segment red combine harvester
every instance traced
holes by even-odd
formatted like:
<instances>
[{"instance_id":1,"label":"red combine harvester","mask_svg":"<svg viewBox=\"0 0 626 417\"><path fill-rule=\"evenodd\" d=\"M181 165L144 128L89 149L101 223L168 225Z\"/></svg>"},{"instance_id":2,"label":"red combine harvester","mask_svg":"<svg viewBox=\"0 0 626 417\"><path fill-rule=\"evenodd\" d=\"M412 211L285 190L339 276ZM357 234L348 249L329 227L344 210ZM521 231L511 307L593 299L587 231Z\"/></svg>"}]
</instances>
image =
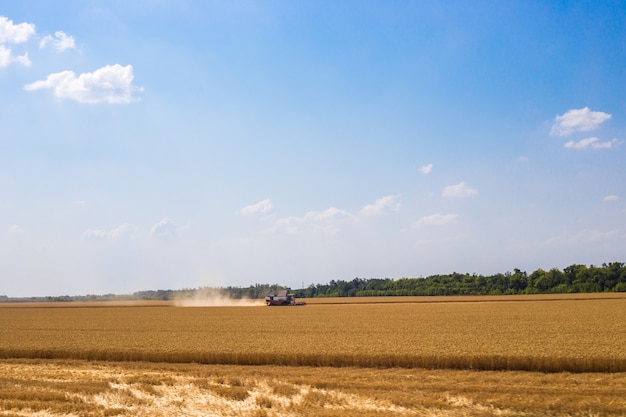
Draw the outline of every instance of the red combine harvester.
<instances>
[{"instance_id":1,"label":"red combine harvester","mask_svg":"<svg viewBox=\"0 0 626 417\"><path fill-rule=\"evenodd\" d=\"M265 298L266 304L268 306L296 306L305 305L305 302L296 302L296 298L294 294L288 293L288 290L279 290L276 294L270 295Z\"/></svg>"}]
</instances>

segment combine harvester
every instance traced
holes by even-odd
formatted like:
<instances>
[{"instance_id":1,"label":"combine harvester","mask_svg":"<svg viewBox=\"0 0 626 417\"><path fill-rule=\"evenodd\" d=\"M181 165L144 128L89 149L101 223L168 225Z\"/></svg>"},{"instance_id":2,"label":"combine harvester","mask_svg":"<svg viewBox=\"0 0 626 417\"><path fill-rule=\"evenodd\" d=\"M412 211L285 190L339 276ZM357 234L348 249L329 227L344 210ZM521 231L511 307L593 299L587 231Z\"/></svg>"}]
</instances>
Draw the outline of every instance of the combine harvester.
<instances>
[{"instance_id":1,"label":"combine harvester","mask_svg":"<svg viewBox=\"0 0 626 417\"><path fill-rule=\"evenodd\" d=\"M296 302L296 298L294 294L288 293L288 290L279 290L276 294L270 295L265 298L266 304L268 306L301 306L307 304L304 302Z\"/></svg>"}]
</instances>

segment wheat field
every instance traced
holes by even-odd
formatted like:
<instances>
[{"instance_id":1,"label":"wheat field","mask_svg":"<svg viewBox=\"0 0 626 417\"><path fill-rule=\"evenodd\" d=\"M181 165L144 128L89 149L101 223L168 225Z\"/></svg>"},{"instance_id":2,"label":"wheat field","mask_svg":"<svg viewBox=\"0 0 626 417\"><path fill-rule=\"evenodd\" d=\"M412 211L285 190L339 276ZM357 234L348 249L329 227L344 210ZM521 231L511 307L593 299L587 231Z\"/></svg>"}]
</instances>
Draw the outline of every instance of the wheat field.
<instances>
[{"instance_id":1,"label":"wheat field","mask_svg":"<svg viewBox=\"0 0 626 417\"><path fill-rule=\"evenodd\" d=\"M505 301L488 297L430 302L391 302L335 304L309 304L302 307L173 307L165 305L103 307L69 302L72 308L50 308L46 306L2 306L0 310L0 358L39 358L249 365L404 367L493 370L519 370L553 372L626 372L626 298L618 294L613 297L562 298L550 299L530 297Z\"/></svg>"},{"instance_id":2,"label":"wheat field","mask_svg":"<svg viewBox=\"0 0 626 417\"><path fill-rule=\"evenodd\" d=\"M466 417L471 416L602 416L623 415L626 409L626 373L583 374L487 371L433 370L394 368L390 369L174 364L135 362L99 362L68 360L48 360L0 359L0 415L14 417L59 416L209 416L256 417L313 416L318 417L341 416L377 417L392 416Z\"/></svg>"},{"instance_id":3,"label":"wheat field","mask_svg":"<svg viewBox=\"0 0 626 417\"><path fill-rule=\"evenodd\" d=\"M626 294L560 296L339 299L309 300L303 307L266 307L240 303L232 307L200 307L201 303L69 303L0 305L0 416L239 416L262 417L287 416L529 416L606 416L626 414Z\"/></svg>"}]
</instances>

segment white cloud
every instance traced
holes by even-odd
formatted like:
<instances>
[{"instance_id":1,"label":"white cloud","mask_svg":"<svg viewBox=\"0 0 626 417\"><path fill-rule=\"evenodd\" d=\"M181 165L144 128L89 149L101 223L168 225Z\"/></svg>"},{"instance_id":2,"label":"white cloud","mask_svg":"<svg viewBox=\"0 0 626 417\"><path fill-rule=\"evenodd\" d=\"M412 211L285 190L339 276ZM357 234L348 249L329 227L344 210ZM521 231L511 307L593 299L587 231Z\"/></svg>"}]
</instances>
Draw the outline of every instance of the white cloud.
<instances>
[{"instance_id":1,"label":"white cloud","mask_svg":"<svg viewBox=\"0 0 626 417\"><path fill-rule=\"evenodd\" d=\"M304 217L305 220L321 221L325 220L329 220L346 217L350 217L350 213L345 210L340 209L333 207L331 207L321 212L313 211L308 212Z\"/></svg>"},{"instance_id":2,"label":"white cloud","mask_svg":"<svg viewBox=\"0 0 626 417\"><path fill-rule=\"evenodd\" d=\"M161 239L171 239L175 237L180 229L176 224L166 217L157 223L151 228L150 233L151 237Z\"/></svg>"},{"instance_id":3,"label":"white cloud","mask_svg":"<svg viewBox=\"0 0 626 417\"><path fill-rule=\"evenodd\" d=\"M14 56L11 48L7 47L6 44L17 44L27 42L29 38L35 34L35 24L26 23L14 24L13 21L4 16L0 16L0 68L5 67L13 63L17 63L27 67L31 65L31 62L26 52L22 55Z\"/></svg>"},{"instance_id":4,"label":"white cloud","mask_svg":"<svg viewBox=\"0 0 626 417\"><path fill-rule=\"evenodd\" d=\"M431 173L433 168L433 164L431 162L430 164L422 166L420 169L420 170L423 174L427 174Z\"/></svg>"},{"instance_id":5,"label":"white cloud","mask_svg":"<svg viewBox=\"0 0 626 417\"><path fill-rule=\"evenodd\" d=\"M6 45L11 44L19 44L27 42L30 38L36 35L35 25L31 23L26 23L14 24L13 21L4 16L0 16L0 68L15 63L29 67L31 64L27 51L20 55L15 56L11 48ZM68 35L62 31L56 31L54 36L49 35L40 40L40 46L42 48L51 45L58 51L62 51L75 48L75 41L73 37Z\"/></svg>"},{"instance_id":6,"label":"white cloud","mask_svg":"<svg viewBox=\"0 0 626 417\"><path fill-rule=\"evenodd\" d=\"M520 156L517 158L517 162L522 163L526 163L530 160L525 156Z\"/></svg>"},{"instance_id":7,"label":"white cloud","mask_svg":"<svg viewBox=\"0 0 626 417\"><path fill-rule=\"evenodd\" d=\"M35 34L35 25L33 24L24 22L16 25L13 21L4 16L0 16L0 44L11 43L15 44L27 42L29 38Z\"/></svg>"},{"instance_id":8,"label":"white cloud","mask_svg":"<svg viewBox=\"0 0 626 417\"><path fill-rule=\"evenodd\" d=\"M48 75L45 80L40 80L25 86L24 90L31 91L43 89L53 89L56 97L64 99L69 99L84 103L94 104L103 102L113 104L128 103L138 100L133 97L133 93L144 90L131 84L134 78L132 65L123 66L117 64L108 65L90 73L82 73L77 78L73 71L65 71Z\"/></svg>"},{"instance_id":9,"label":"white cloud","mask_svg":"<svg viewBox=\"0 0 626 417\"><path fill-rule=\"evenodd\" d=\"M40 42L40 47L43 48L50 44L53 47L58 51L61 52L67 49L75 49L75 41L73 37L66 34L62 31L56 31L54 37L50 35L45 36Z\"/></svg>"},{"instance_id":10,"label":"white cloud","mask_svg":"<svg viewBox=\"0 0 626 417\"><path fill-rule=\"evenodd\" d=\"M435 214L423 217L413 224L414 229L415 228L426 225L435 225L433 226L445 225L453 222L460 216L457 214Z\"/></svg>"},{"instance_id":11,"label":"white cloud","mask_svg":"<svg viewBox=\"0 0 626 417\"><path fill-rule=\"evenodd\" d=\"M24 55L17 56L13 56L11 49L4 46L0 44L0 68L5 67L14 62L22 65L27 67L31 65L31 62L26 52Z\"/></svg>"},{"instance_id":12,"label":"white cloud","mask_svg":"<svg viewBox=\"0 0 626 417\"><path fill-rule=\"evenodd\" d=\"M569 141L564 144L564 148L577 149L584 149L588 148L595 149L607 149L611 148L619 142L615 137L613 140L605 142L600 142L598 137L591 137L577 141Z\"/></svg>"},{"instance_id":13,"label":"white cloud","mask_svg":"<svg viewBox=\"0 0 626 417\"><path fill-rule=\"evenodd\" d=\"M84 232L83 237L86 239L91 239L95 240L104 239L114 239L131 238L135 235L139 228L135 226L128 223L125 223L115 228L110 230L96 229L89 229Z\"/></svg>"},{"instance_id":14,"label":"white cloud","mask_svg":"<svg viewBox=\"0 0 626 417\"><path fill-rule=\"evenodd\" d=\"M240 210L240 213L245 216L250 216L262 214L266 214L272 210L272 205L271 200L268 198L254 204L246 206Z\"/></svg>"},{"instance_id":15,"label":"white cloud","mask_svg":"<svg viewBox=\"0 0 626 417\"><path fill-rule=\"evenodd\" d=\"M592 230L586 229L572 234L565 234L553 237L542 243L545 245L560 244L565 243L569 244L586 243L606 241L621 237L619 229L614 229L606 231L602 231L595 229Z\"/></svg>"},{"instance_id":16,"label":"white cloud","mask_svg":"<svg viewBox=\"0 0 626 417\"><path fill-rule=\"evenodd\" d=\"M21 236L25 234L26 233L25 230L18 225L13 225L7 230L7 234L10 236Z\"/></svg>"},{"instance_id":17,"label":"white cloud","mask_svg":"<svg viewBox=\"0 0 626 417\"><path fill-rule=\"evenodd\" d=\"M295 234L305 230L312 230L319 233L326 234L335 234L340 230L336 225L337 221L347 219L352 217L351 213L345 210L331 207L321 212L315 211L310 211L301 217L290 216L276 220L272 226L265 231L272 233L280 232L288 234Z\"/></svg>"},{"instance_id":18,"label":"white cloud","mask_svg":"<svg viewBox=\"0 0 626 417\"><path fill-rule=\"evenodd\" d=\"M608 195L603 198L603 201L615 201L619 200L619 196L615 195Z\"/></svg>"},{"instance_id":19,"label":"white cloud","mask_svg":"<svg viewBox=\"0 0 626 417\"><path fill-rule=\"evenodd\" d=\"M395 195L388 195L378 199L373 204L369 204L365 206L361 209L360 213L364 215L380 215L389 210L396 211L400 210L400 205L399 196Z\"/></svg>"},{"instance_id":20,"label":"white cloud","mask_svg":"<svg viewBox=\"0 0 626 417\"><path fill-rule=\"evenodd\" d=\"M297 217L292 216L276 220L272 226L265 231L272 233L282 232L289 234L296 234L300 229L300 225L306 220L302 217Z\"/></svg>"},{"instance_id":21,"label":"white cloud","mask_svg":"<svg viewBox=\"0 0 626 417\"><path fill-rule=\"evenodd\" d=\"M572 109L561 115L556 116L553 123L550 134L557 136L567 136L575 132L584 131L589 131L598 128L600 124L608 120L612 117L611 114L598 111L592 111L587 107L580 109Z\"/></svg>"},{"instance_id":22,"label":"white cloud","mask_svg":"<svg viewBox=\"0 0 626 417\"><path fill-rule=\"evenodd\" d=\"M324 221L336 219L349 217L351 216L349 212L345 210L340 209L333 207L331 207L321 212L312 211L307 213L304 217L305 220L320 221Z\"/></svg>"},{"instance_id":23,"label":"white cloud","mask_svg":"<svg viewBox=\"0 0 626 417\"><path fill-rule=\"evenodd\" d=\"M478 191L467 186L464 181L459 183L460 184L446 186L442 192L442 196L452 198L464 198L472 196L478 194Z\"/></svg>"}]
</instances>

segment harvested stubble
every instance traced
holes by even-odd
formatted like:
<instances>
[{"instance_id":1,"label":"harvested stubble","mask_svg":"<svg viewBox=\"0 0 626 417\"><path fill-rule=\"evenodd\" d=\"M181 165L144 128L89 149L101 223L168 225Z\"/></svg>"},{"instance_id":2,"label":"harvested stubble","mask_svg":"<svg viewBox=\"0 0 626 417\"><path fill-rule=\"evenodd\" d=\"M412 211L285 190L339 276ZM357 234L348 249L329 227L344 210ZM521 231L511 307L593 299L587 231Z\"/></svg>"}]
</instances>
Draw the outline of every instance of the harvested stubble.
<instances>
[{"instance_id":1,"label":"harvested stubble","mask_svg":"<svg viewBox=\"0 0 626 417\"><path fill-rule=\"evenodd\" d=\"M310 366L409 367L465 369L594 372L626 372L626 304L625 299L537 300L482 302L486 300L455 302L451 297L449 302L427 303L353 304L312 304L298 308L234 307L179 308L169 307L106 307L60 308L0 307L0 358L43 358L260 365L272 364Z\"/></svg>"},{"instance_id":2,"label":"harvested stubble","mask_svg":"<svg viewBox=\"0 0 626 417\"><path fill-rule=\"evenodd\" d=\"M550 374L526 372L478 372L451 370L338 368L177 364L95 362L81 361L0 360L0 415L39 416L101 416L106 415L133 416L242 416L246 417L271 416L356 416L360 417L405 416L467 417L472 416L593 416L623 415L626 408L626 373L602 374Z\"/></svg>"}]
</instances>

